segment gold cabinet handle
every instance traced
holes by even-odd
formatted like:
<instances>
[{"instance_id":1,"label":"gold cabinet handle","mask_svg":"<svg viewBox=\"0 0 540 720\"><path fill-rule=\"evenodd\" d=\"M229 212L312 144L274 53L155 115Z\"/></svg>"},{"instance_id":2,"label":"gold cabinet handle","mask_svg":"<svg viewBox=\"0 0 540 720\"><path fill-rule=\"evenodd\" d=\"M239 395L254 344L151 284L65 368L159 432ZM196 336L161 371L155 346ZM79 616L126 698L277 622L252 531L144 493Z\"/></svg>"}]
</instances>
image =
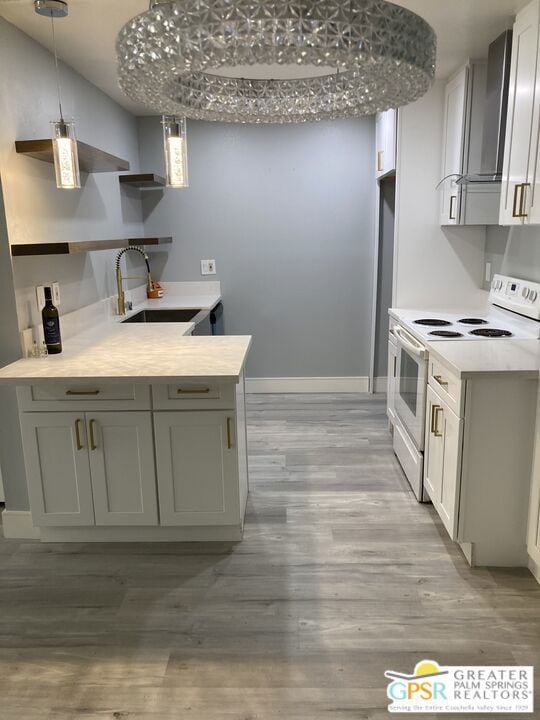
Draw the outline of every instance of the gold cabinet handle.
<instances>
[{"instance_id":1,"label":"gold cabinet handle","mask_svg":"<svg viewBox=\"0 0 540 720\"><path fill-rule=\"evenodd\" d=\"M521 192L520 211L520 217L524 218L528 218L528 213L525 212L526 199L527 195L526 193L526 189L531 187L530 183L523 183Z\"/></svg>"},{"instance_id":2,"label":"gold cabinet handle","mask_svg":"<svg viewBox=\"0 0 540 720\"><path fill-rule=\"evenodd\" d=\"M101 390L91 390L85 391L67 390L65 394L68 396L95 396L99 395L100 391Z\"/></svg>"},{"instance_id":3,"label":"gold cabinet handle","mask_svg":"<svg viewBox=\"0 0 540 720\"><path fill-rule=\"evenodd\" d=\"M89 422L90 445L90 449L94 452L97 448L97 445L95 439L94 429L96 422L93 418Z\"/></svg>"},{"instance_id":4,"label":"gold cabinet handle","mask_svg":"<svg viewBox=\"0 0 540 720\"><path fill-rule=\"evenodd\" d=\"M455 206L457 202L457 195L452 195L450 198L450 202L449 219L452 220L456 220L455 210Z\"/></svg>"},{"instance_id":5,"label":"gold cabinet handle","mask_svg":"<svg viewBox=\"0 0 540 720\"><path fill-rule=\"evenodd\" d=\"M82 421L81 419L76 419L75 423L76 443L77 450L80 451L84 449L84 447L81 440L81 433L80 428Z\"/></svg>"},{"instance_id":6,"label":"gold cabinet handle","mask_svg":"<svg viewBox=\"0 0 540 720\"><path fill-rule=\"evenodd\" d=\"M436 405L432 405L431 414L431 432L434 436L439 438L442 437L442 433L440 432L438 422L440 413L443 413L443 407Z\"/></svg>"},{"instance_id":7,"label":"gold cabinet handle","mask_svg":"<svg viewBox=\"0 0 540 720\"><path fill-rule=\"evenodd\" d=\"M526 188L530 188L530 183L521 183L515 185L514 191L514 195L512 217L515 218L525 218L529 215L525 212L526 194Z\"/></svg>"},{"instance_id":8,"label":"gold cabinet handle","mask_svg":"<svg viewBox=\"0 0 540 720\"><path fill-rule=\"evenodd\" d=\"M189 394L209 394L210 392L210 388L198 389L185 389L179 388L177 389L177 393L178 395Z\"/></svg>"},{"instance_id":9,"label":"gold cabinet handle","mask_svg":"<svg viewBox=\"0 0 540 720\"><path fill-rule=\"evenodd\" d=\"M377 156L377 168L378 172L382 172L384 169L383 161L384 151L380 150L382 151L378 151Z\"/></svg>"},{"instance_id":10,"label":"gold cabinet handle","mask_svg":"<svg viewBox=\"0 0 540 720\"><path fill-rule=\"evenodd\" d=\"M229 417L227 417L227 445L228 449L232 449L233 448L232 435L232 419Z\"/></svg>"},{"instance_id":11,"label":"gold cabinet handle","mask_svg":"<svg viewBox=\"0 0 540 720\"><path fill-rule=\"evenodd\" d=\"M435 381L440 385L447 388L449 385L448 381L443 380L442 376L438 375L437 376L433 376Z\"/></svg>"}]
</instances>

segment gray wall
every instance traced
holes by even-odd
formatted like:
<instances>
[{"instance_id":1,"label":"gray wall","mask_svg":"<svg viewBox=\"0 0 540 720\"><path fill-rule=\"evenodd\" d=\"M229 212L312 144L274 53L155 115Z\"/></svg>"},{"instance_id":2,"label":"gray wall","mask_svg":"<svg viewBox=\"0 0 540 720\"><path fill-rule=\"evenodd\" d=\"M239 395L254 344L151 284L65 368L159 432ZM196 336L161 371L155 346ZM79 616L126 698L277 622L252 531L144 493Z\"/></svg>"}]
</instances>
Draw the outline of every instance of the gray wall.
<instances>
[{"instance_id":1,"label":"gray wall","mask_svg":"<svg viewBox=\"0 0 540 720\"><path fill-rule=\"evenodd\" d=\"M386 377L388 370L388 347L389 319L388 310L392 305L395 216L395 193L396 187L395 178L387 178L381 181L380 192L379 241L378 281L377 292L377 321L375 343L375 377Z\"/></svg>"},{"instance_id":2,"label":"gray wall","mask_svg":"<svg viewBox=\"0 0 540 720\"><path fill-rule=\"evenodd\" d=\"M248 377L347 376L368 376L370 359L369 347L373 257L374 153L374 119L367 119L301 126L249 126L190 122L188 126L190 189L146 194L143 205L146 233L173 234L177 240L168 253L160 255L162 280L194 280L200 273L200 259L215 258L217 266L217 278L222 282L227 334L253 334L254 342L247 369ZM156 117L139 120L141 168L163 173L160 123Z\"/></svg>"},{"instance_id":3,"label":"gray wall","mask_svg":"<svg viewBox=\"0 0 540 720\"><path fill-rule=\"evenodd\" d=\"M6 500L16 509L24 509L28 507L28 497L20 431L18 419L18 408L15 388L1 387L0 392L0 463ZM17 319L15 293L12 274L11 261L5 216L2 187L0 180L0 306L1 310L0 327L0 367L18 359L21 355Z\"/></svg>"},{"instance_id":4,"label":"gray wall","mask_svg":"<svg viewBox=\"0 0 540 720\"><path fill-rule=\"evenodd\" d=\"M0 18L0 172L2 177L9 243L116 238L143 235L142 208L139 198L120 193L117 173L83 176L84 188L80 191L58 191L54 182L54 166L15 154L14 140L50 137L49 121L58 118L53 56L41 46L4 20ZM13 277L20 329L28 326L34 302L33 286L55 280L61 283L62 299L61 314L105 298L114 292L113 252L107 252L60 258L14 258ZM76 119L79 139L130 160L134 170L138 170L138 137L136 119L71 69L61 65L65 115ZM16 407L3 395L0 418L0 454L7 507L16 511L29 508L22 464ZM0 327L3 333L0 363L4 364L15 358L18 348L13 340L13 324L16 320L12 299L0 302ZM11 264L1 213L0 242L1 247L0 292L10 294Z\"/></svg>"},{"instance_id":5,"label":"gray wall","mask_svg":"<svg viewBox=\"0 0 540 720\"><path fill-rule=\"evenodd\" d=\"M15 154L14 140L50 137L50 121L58 118L58 110L53 57L48 51L6 21L0 18L0 44L2 55L0 66L0 168L2 172L9 239L10 243L88 240L143 236L141 204L139 198L120 191L117 173L82 175L83 189L79 191L60 191L56 188L53 165ZM59 279L62 292L62 314L114 294L113 252L105 252L65 258L16 258L13 262L19 314L19 326L24 329L29 323L28 311L34 285ZM75 118L77 138L126 159L138 170L138 140L136 119L69 67L61 64L61 83L65 116Z\"/></svg>"},{"instance_id":6,"label":"gray wall","mask_svg":"<svg viewBox=\"0 0 540 720\"><path fill-rule=\"evenodd\" d=\"M536 227L489 227L487 231L486 252L486 261L492 263L492 272L513 276L540 283L540 229ZM485 289L489 289L488 282Z\"/></svg>"}]
</instances>

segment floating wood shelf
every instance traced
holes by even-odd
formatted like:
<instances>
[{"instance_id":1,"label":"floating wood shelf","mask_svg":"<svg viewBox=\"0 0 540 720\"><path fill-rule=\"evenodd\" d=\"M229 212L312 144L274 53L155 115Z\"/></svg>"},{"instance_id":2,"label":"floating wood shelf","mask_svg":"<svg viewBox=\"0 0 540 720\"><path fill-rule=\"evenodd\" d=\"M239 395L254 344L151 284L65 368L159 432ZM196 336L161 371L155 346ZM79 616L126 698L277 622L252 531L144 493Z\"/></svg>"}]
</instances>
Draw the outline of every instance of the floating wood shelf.
<instances>
[{"instance_id":1,"label":"floating wood shelf","mask_svg":"<svg viewBox=\"0 0 540 720\"><path fill-rule=\"evenodd\" d=\"M143 247L163 245L172 243L172 237L163 237L159 238L136 238L112 240L83 241L77 242L35 243L11 245L11 253L13 257L48 255L66 255L96 251L115 249L121 249L134 246Z\"/></svg>"},{"instance_id":2,"label":"floating wood shelf","mask_svg":"<svg viewBox=\"0 0 540 720\"><path fill-rule=\"evenodd\" d=\"M129 162L82 142L77 141L80 171L87 173L102 173L109 172L126 171L130 169ZM54 164L52 139L41 139L37 140L15 141L16 152L49 163Z\"/></svg>"},{"instance_id":3,"label":"floating wood shelf","mask_svg":"<svg viewBox=\"0 0 540 720\"><path fill-rule=\"evenodd\" d=\"M159 189L165 187L166 183L165 178L153 173L145 173L143 174L132 174L119 176L119 180L120 184L144 190Z\"/></svg>"}]
</instances>

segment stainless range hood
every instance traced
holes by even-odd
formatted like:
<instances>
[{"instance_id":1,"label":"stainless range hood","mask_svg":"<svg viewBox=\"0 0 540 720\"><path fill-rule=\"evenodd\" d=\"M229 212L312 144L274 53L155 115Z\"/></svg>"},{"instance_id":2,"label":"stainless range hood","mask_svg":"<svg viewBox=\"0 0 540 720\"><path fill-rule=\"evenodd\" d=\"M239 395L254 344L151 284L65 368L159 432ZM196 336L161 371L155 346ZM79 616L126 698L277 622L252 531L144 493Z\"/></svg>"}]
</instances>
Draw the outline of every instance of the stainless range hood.
<instances>
[{"instance_id":1,"label":"stainless range hood","mask_svg":"<svg viewBox=\"0 0 540 720\"><path fill-rule=\"evenodd\" d=\"M479 183L501 183L503 167L510 77L512 42L512 30L506 30L489 46L486 98L483 131L483 137L481 161L481 167L478 172L462 176L456 183L460 185Z\"/></svg>"}]
</instances>

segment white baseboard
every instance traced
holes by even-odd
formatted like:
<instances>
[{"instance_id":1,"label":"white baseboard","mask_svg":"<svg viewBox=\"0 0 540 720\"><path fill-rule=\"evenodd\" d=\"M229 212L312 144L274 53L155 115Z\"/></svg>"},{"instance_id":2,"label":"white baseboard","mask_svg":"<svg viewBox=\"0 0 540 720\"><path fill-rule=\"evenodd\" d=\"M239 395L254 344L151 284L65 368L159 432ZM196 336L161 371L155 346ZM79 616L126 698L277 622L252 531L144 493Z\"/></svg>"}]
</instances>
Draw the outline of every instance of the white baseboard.
<instances>
[{"instance_id":1,"label":"white baseboard","mask_svg":"<svg viewBox=\"0 0 540 720\"><path fill-rule=\"evenodd\" d=\"M374 380L374 391L377 395L377 393L387 393L387 387L388 377L376 377Z\"/></svg>"},{"instance_id":2,"label":"white baseboard","mask_svg":"<svg viewBox=\"0 0 540 720\"><path fill-rule=\"evenodd\" d=\"M246 378L246 392L254 394L289 393L367 393L369 389L369 378L365 377L295 377L291 378L281 377L279 378Z\"/></svg>"},{"instance_id":3,"label":"white baseboard","mask_svg":"<svg viewBox=\"0 0 540 720\"><path fill-rule=\"evenodd\" d=\"M540 566L529 554L528 563L528 567L530 571L538 583L540 584Z\"/></svg>"},{"instance_id":4,"label":"white baseboard","mask_svg":"<svg viewBox=\"0 0 540 720\"><path fill-rule=\"evenodd\" d=\"M33 525L31 511L12 511L6 510L2 512L2 525L4 537L12 539L40 539L40 529Z\"/></svg>"}]
</instances>

